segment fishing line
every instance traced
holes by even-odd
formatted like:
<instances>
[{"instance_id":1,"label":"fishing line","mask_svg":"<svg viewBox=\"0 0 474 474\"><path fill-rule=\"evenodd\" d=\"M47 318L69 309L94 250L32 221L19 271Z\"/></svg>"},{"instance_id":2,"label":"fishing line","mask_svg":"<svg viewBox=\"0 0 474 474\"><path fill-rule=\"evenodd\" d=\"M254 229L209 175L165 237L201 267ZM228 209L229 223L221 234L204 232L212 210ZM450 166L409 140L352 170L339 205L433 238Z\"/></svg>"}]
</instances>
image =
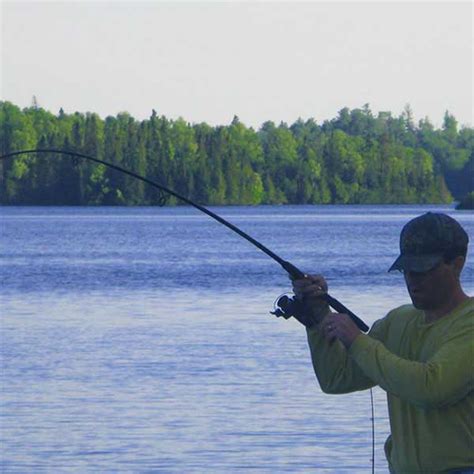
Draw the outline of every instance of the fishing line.
<instances>
[{"instance_id":1,"label":"fishing line","mask_svg":"<svg viewBox=\"0 0 474 474\"><path fill-rule=\"evenodd\" d=\"M283 259L252 237L225 219L203 206L196 203L159 183L151 180L134 172L114 164L79 152L61 149L49 149L40 148L36 149L19 150L14 152L10 152L0 156L0 160L26 154L56 154L70 156L75 164L80 158L100 164L135 178L157 189L162 193L166 193L194 207L230 229L251 243L279 264L289 275L292 280L301 279L305 278L307 275L289 262ZM284 317L286 320L293 316L304 325L308 327L312 325L313 321L304 316L304 309L300 300L283 295L277 300L275 309L271 313L278 317ZM324 300L334 309L339 313L347 314L354 322L361 331L366 332L370 329L366 324L344 305L326 292L320 298ZM161 194L159 200L160 205L165 205L165 196ZM372 429L374 433L374 421L372 416ZM371 393L372 410L373 406L372 391Z\"/></svg>"},{"instance_id":2,"label":"fishing line","mask_svg":"<svg viewBox=\"0 0 474 474\"><path fill-rule=\"evenodd\" d=\"M373 390L374 389L370 388L371 410L372 432L372 456L371 460L372 464L372 474L376 473L375 472L375 418L374 405L373 394Z\"/></svg>"}]
</instances>

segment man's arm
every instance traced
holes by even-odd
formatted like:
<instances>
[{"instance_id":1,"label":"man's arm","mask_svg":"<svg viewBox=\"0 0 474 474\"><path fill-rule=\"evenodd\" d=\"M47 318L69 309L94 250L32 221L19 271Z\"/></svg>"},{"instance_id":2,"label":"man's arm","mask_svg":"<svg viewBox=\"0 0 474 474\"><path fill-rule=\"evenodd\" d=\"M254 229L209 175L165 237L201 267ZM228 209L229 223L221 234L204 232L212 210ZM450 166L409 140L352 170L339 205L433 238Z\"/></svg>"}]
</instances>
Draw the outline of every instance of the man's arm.
<instances>
[{"instance_id":1,"label":"man's arm","mask_svg":"<svg viewBox=\"0 0 474 474\"><path fill-rule=\"evenodd\" d=\"M364 372L352 357L350 357L349 352L339 340L328 340L323 327L330 325L333 314L329 313L321 323L307 330L308 343L310 348L313 366L316 375L322 390L326 393L346 393L370 388L378 383ZM366 337L375 341L383 339L385 326L383 319L374 324L368 335Z\"/></svg>"},{"instance_id":2,"label":"man's arm","mask_svg":"<svg viewBox=\"0 0 474 474\"><path fill-rule=\"evenodd\" d=\"M327 283L322 275L308 275L303 279L293 281L293 288L295 295L305 303L307 314L315 324L307 330L308 343L310 348L313 366L322 390L327 393L345 393L370 388L376 384L366 375L349 355L347 350L340 341L330 337L327 332L335 313L331 313L328 304L320 297L329 290ZM382 320L375 324L369 332L370 336L382 340L385 325ZM354 324L358 333L360 332Z\"/></svg>"},{"instance_id":3,"label":"man's arm","mask_svg":"<svg viewBox=\"0 0 474 474\"><path fill-rule=\"evenodd\" d=\"M366 376L386 390L396 396L422 408L435 408L453 404L463 398L474 389L473 365L474 357L474 326L470 318L471 324L466 324L464 328L451 337L427 362L416 362L401 358L389 351L381 342L362 334L357 337L348 350L350 356L357 364Z\"/></svg>"}]
</instances>

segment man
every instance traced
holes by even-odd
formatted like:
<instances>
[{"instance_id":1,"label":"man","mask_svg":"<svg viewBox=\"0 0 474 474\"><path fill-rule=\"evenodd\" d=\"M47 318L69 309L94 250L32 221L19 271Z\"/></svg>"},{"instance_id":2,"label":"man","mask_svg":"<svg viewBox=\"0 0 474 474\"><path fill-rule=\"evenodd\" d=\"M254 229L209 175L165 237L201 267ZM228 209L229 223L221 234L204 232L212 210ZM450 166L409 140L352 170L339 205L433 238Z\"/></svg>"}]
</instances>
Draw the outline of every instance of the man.
<instances>
[{"instance_id":1,"label":"man","mask_svg":"<svg viewBox=\"0 0 474 474\"><path fill-rule=\"evenodd\" d=\"M347 315L332 313L320 297L328 288L322 276L311 276L293 283L294 294L305 302L306 314L314 323L307 331L314 369L322 390L327 393L344 393L366 389L379 384L387 393L391 433L385 444L385 451L391 473L474 472L474 298L467 296L461 287L460 276L467 255L468 236L458 222L445 214L427 213L412 220L403 228L400 238L400 255L389 270L401 270L413 305L400 306L375 323L367 335L362 333Z\"/></svg>"}]
</instances>

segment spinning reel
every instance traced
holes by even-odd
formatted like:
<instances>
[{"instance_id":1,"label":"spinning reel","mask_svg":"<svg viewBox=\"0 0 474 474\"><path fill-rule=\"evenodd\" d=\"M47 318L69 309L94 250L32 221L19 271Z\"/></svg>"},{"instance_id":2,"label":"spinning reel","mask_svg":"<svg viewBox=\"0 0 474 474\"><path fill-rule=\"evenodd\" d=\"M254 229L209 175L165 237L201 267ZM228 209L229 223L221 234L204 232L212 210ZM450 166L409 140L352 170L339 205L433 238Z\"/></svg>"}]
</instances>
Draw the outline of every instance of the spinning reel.
<instances>
[{"instance_id":1,"label":"spinning reel","mask_svg":"<svg viewBox=\"0 0 474 474\"><path fill-rule=\"evenodd\" d=\"M304 303L300 300L293 296L287 293L278 297L274 304L274 310L269 312L277 317L282 317L286 319L293 317L305 326L309 328L313 323L310 318L306 313Z\"/></svg>"}]
</instances>

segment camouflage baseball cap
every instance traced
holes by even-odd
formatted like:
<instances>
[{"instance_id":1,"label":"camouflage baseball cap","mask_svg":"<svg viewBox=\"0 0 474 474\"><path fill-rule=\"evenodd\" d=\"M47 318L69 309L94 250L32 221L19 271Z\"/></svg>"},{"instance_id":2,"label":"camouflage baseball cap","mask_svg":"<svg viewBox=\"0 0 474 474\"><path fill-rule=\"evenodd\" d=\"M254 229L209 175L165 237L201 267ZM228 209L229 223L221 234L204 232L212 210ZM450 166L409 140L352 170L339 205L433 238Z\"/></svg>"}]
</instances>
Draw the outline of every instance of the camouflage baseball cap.
<instances>
[{"instance_id":1,"label":"camouflage baseball cap","mask_svg":"<svg viewBox=\"0 0 474 474\"><path fill-rule=\"evenodd\" d=\"M400 237L400 254L388 271L396 270L422 272L428 271L441 262L444 256L451 255L460 255L467 246L469 238L466 232L456 220L445 214L428 212L408 222L402 230Z\"/></svg>"}]
</instances>

